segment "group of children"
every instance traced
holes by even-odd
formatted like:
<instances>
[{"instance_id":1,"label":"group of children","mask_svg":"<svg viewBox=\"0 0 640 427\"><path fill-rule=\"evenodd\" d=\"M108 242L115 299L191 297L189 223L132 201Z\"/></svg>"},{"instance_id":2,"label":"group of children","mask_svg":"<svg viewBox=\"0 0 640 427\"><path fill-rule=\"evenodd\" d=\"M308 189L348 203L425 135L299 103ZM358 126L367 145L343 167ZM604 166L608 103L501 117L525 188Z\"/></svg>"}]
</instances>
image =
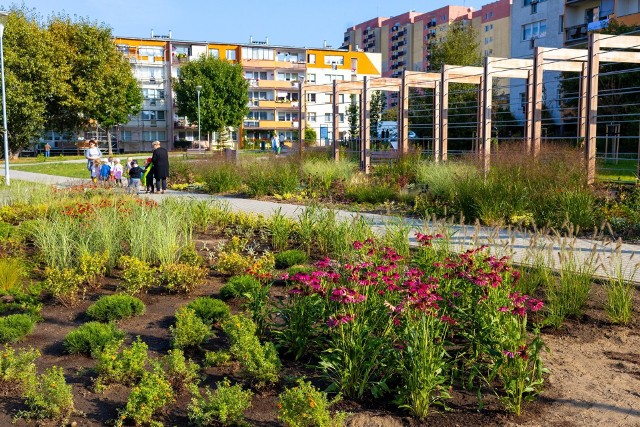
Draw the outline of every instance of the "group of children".
<instances>
[{"instance_id":1,"label":"group of children","mask_svg":"<svg viewBox=\"0 0 640 427\"><path fill-rule=\"evenodd\" d=\"M146 192L153 192L153 179L151 158L147 158L143 167L139 166L137 161L129 157L124 168L119 158L108 157L108 159L98 159L93 161L91 172L92 179L94 183L101 183L109 186L114 185L118 187L123 187L123 178L127 176L128 180L127 187L128 191L137 193L140 184L146 187Z\"/></svg>"}]
</instances>

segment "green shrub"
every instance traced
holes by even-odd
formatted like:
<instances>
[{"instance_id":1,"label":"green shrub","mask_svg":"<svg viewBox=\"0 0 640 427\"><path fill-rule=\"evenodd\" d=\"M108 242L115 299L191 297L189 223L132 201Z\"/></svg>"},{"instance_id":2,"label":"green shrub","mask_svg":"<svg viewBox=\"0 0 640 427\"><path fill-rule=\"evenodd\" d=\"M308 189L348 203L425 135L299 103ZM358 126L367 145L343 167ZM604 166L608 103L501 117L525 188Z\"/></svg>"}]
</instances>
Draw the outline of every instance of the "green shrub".
<instances>
[{"instance_id":1,"label":"green shrub","mask_svg":"<svg viewBox=\"0 0 640 427\"><path fill-rule=\"evenodd\" d=\"M36 319L32 316L28 314L14 314L3 317L0 317L0 343L10 343L18 341L30 333L31 333L36 323Z\"/></svg>"},{"instance_id":2,"label":"green shrub","mask_svg":"<svg viewBox=\"0 0 640 427\"><path fill-rule=\"evenodd\" d=\"M260 282L254 276L248 275L243 275L239 276L235 276L230 278L224 286L220 289L220 295L222 299L228 299L240 297L254 288L260 287Z\"/></svg>"},{"instance_id":3,"label":"green shrub","mask_svg":"<svg viewBox=\"0 0 640 427\"><path fill-rule=\"evenodd\" d=\"M103 351L108 344L122 340L125 336L125 332L118 329L114 323L105 324L96 321L92 321L84 324L69 333L64 340L64 346L68 353L73 354L80 354L93 355Z\"/></svg>"},{"instance_id":4,"label":"green shrub","mask_svg":"<svg viewBox=\"0 0 640 427\"><path fill-rule=\"evenodd\" d=\"M13 226L10 224L1 220L0 221L0 239L3 240L7 240L10 235L12 231Z\"/></svg>"},{"instance_id":5,"label":"green shrub","mask_svg":"<svg viewBox=\"0 0 640 427\"><path fill-rule=\"evenodd\" d=\"M217 351L207 351L204 358L203 365L206 367L211 367L223 365L227 363L231 360L231 355L227 352L221 351L215 352Z\"/></svg>"},{"instance_id":6,"label":"green shrub","mask_svg":"<svg viewBox=\"0 0 640 427\"><path fill-rule=\"evenodd\" d=\"M229 316L230 310L229 306L223 301L209 297L199 297L187 305L188 308L192 309L199 318L205 323L209 325L222 321Z\"/></svg>"},{"instance_id":7,"label":"green shrub","mask_svg":"<svg viewBox=\"0 0 640 427\"><path fill-rule=\"evenodd\" d=\"M139 315L144 314L145 310L145 305L140 299L126 294L117 294L115 295L104 296L99 299L87 309L86 314L91 318L98 321L105 322L119 320Z\"/></svg>"},{"instance_id":8,"label":"green shrub","mask_svg":"<svg viewBox=\"0 0 640 427\"><path fill-rule=\"evenodd\" d=\"M281 195L294 193L300 185L298 165L291 160L290 162L280 162L270 163L267 167L250 163L244 166L243 175L243 182L247 188L247 192L250 196L255 197L278 194Z\"/></svg>"},{"instance_id":9,"label":"green shrub","mask_svg":"<svg viewBox=\"0 0 640 427\"><path fill-rule=\"evenodd\" d=\"M244 255L236 251L225 252L227 251L218 253L218 256L216 268L219 272L223 274L236 275L246 273L254 261L253 257Z\"/></svg>"},{"instance_id":10,"label":"green shrub","mask_svg":"<svg viewBox=\"0 0 640 427\"><path fill-rule=\"evenodd\" d=\"M189 244L180 248L178 258L178 262L182 264L186 264L194 266L204 266L205 262L202 256L199 255L194 245L193 244Z\"/></svg>"},{"instance_id":11,"label":"green shrub","mask_svg":"<svg viewBox=\"0 0 640 427\"><path fill-rule=\"evenodd\" d=\"M357 203L365 203L378 204L383 202L396 200L397 196L397 192L396 190L385 185L374 184L369 182L365 183L352 184L348 185L345 192L345 196L349 199Z\"/></svg>"},{"instance_id":12,"label":"green shrub","mask_svg":"<svg viewBox=\"0 0 640 427\"><path fill-rule=\"evenodd\" d=\"M48 292L60 303L66 306L72 306L76 304L80 297L79 292L85 290L83 286L85 279L83 275L79 273L74 269L68 268L60 269L46 267L44 273L45 277L44 286L44 290Z\"/></svg>"},{"instance_id":13,"label":"green shrub","mask_svg":"<svg viewBox=\"0 0 640 427\"><path fill-rule=\"evenodd\" d=\"M176 313L176 322L175 326L170 326L170 330L172 337L172 343L174 348L181 349L200 346L204 342L213 335L211 327L198 317L195 311L190 308L182 307Z\"/></svg>"},{"instance_id":14,"label":"green shrub","mask_svg":"<svg viewBox=\"0 0 640 427\"><path fill-rule=\"evenodd\" d=\"M307 254L303 251L293 249L281 252L275 255L275 267L279 269L288 268L295 265L304 264L308 262L308 258Z\"/></svg>"},{"instance_id":15,"label":"green shrub","mask_svg":"<svg viewBox=\"0 0 640 427\"><path fill-rule=\"evenodd\" d=\"M148 357L148 346L139 337L128 347L122 348L122 341L108 342L102 351L97 351L95 355L97 362L96 369L98 376L95 383L95 387L97 391L101 391L109 384L117 384L130 385L141 378L145 371L145 367Z\"/></svg>"},{"instance_id":16,"label":"green shrub","mask_svg":"<svg viewBox=\"0 0 640 427\"><path fill-rule=\"evenodd\" d=\"M29 349L22 349L16 350L10 346L6 346L0 355L0 382L10 383L11 382L18 382L21 386L25 385L27 380L31 377L35 377L36 371L35 361L40 355L39 350Z\"/></svg>"},{"instance_id":17,"label":"green shrub","mask_svg":"<svg viewBox=\"0 0 640 427\"><path fill-rule=\"evenodd\" d=\"M253 394L250 390L243 390L239 384L231 386L229 380L225 379L223 381L216 383L216 388L212 393L207 387L204 397L198 392L193 398L191 403L188 408L189 421L198 426L213 426L220 425L225 426L242 425L244 418L244 411L250 407Z\"/></svg>"},{"instance_id":18,"label":"green shrub","mask_svg":"<svg viewBox=\"0 0 640 427\"><path fill-rule=\"evenodd\" d=\"M133 388L128 398L125 409L120 414L115 426L123 426L125 420L130 419L135 425L152 424L152 419L155 412L173 401L173 391L171 385L166 378L163 371L158 366L151 372L145 372L139 384Z\"/></svg>"},{"instance_id":19,"label":"green shrub","mask_svg":"<svg viewBox=\"0 0 640 427\"><path fill-rule=\"evenodd\" d=\"M62 367L53 366L45 371L42 375L33 378L33 379L26 388L24 395L29 410L18 414L18 418L32 418L61 420L61 424L65 425L67 420L74 410L72 387L66 383Z\"/></svg>"},{"instance_id":20,"label":"green shrub","mask_svg":"<svg viewBox=\"0 0 640 427\"><path fill-rule=\"evenodd\" d=\"M19 258L0 258L0 291L9 292L16 288L20 288L25 275L25 271L23 263Z\"/></svg>"},{"instance_id":21,"label":"green shrub","mask_svg":"<svg viewBox=\"0 0 640 427\"><path fill-rule=\"evenodd\" d=\"M198 372L200 368L197 363L194 362L185 358L183 350L178 349L168 350L168 354L163 357L160 361L161 364L169 382L172 386L173 390L177 392L187 389L189 385L196 384L198 381Z\"/></svg>"},{"instance_id":22,"label":"green shrub","mask_svg":"<svg viewBox=\"0 0 640 427\"><path fill-rule=\"evenodd\" d=\"M159 284L165 287L169 292L188 293L204 284L207 275L207 271L204 267L187 264L166 264L159 267Z\"/></svg>"},{"instance_id":23,"label":"green shrub","mask_svg":"<svg viewBox=\"0 0 640 427\"><path fill-rule=\"evenodd\" d=\"M605 286L607 293L607 299L605 303L605 310L612 323L626 325L631 321L633 312L634 286L629 282L619 279L611 279Z\"/></svg>"},{"instance_id":24,"label":"green shrub","mask_svg":"<svg viewBox=\"0 0 640 427\"><path fill-rule=\"evenodd\" d=\"M294 265L290 267L289 267L287 271L290 277L298 273L303 273L307 274L312 272L313 270L314 269L310 266L300 265Z\"/></svg>"},{"instance_id":25,"label":"green shrub","mask_svg":"<svg viewBox=\"0 0 640 427\"><path fill-rule=\"evenodd\" d=\"M91 254L84 251L78 258L77 272L82 276L89 287L96 287L99 283L100 278L104 277L110 257L109 252L105 251L100 254Z\"/></svg>"},{"instance_id":26,"label":"green shrub","mask_svg":"<svg viewBox=\"0 0 640 427\"><path fill-rule=\"evenodd\" d=\"M298 380L298 386L292 388L288 388L279 395L279 418L286 426L293 427L336 427L343 426L347 413L339 412L332 416L328 408L338 401L339 397L329 402L326 393L319 391L310 383L302 380Z\"/></svg>"},{"instance_id":27,"label":"green shrub","mask_svg":"<svg viewBox=\"0 0 640 427\"><path fill-rule=\"evenodd\" d=\"M278 381L279 371L281 365L275 347L272 342L268 342L262 345L256 335L256 324L249 318L243 315L235 315L229 317L222 325L223 330L230 337L230 353L242 366L247 377L256 383L257 387L266 384L273 384Z\"/></svg>"},{"instance_id":28,"label":"green shrub","mask_svg":"<svg viewBox=\"0 0 640 427\"><path fill-rule=\"evenodd\" d=\"M234 164L226 162L219 162L221 163L216 163L206 170L201 173L201 179L204 183L204 188L207 193L214 194L238 190L242 184L242 178Z\"/></svg>"},{"instance_id":29,"label":"green shrub","mask_svg":"<svg viewBox=\"0 0 640 427\"><path fill-rule=\"evenodd\" d=\"M155 284L155 269L145 262L135 257L123 256L119 258L119 263L123 271L121 275L122 281L120 287L125 293L134 295L144 291L144 292Z\"/></svg>"}]
</instances>

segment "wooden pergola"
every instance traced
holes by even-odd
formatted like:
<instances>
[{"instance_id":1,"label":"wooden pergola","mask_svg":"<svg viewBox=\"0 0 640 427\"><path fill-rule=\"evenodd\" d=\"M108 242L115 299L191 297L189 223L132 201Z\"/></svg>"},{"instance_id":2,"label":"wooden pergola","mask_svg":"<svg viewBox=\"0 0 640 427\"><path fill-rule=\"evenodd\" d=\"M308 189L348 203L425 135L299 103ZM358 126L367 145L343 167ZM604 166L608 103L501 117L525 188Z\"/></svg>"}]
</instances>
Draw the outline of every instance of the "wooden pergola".
<instances>
[{"instance_id":1,"label":"wooden pergola","mask_svg":"<svg viewBox=\"0 0 640 427\"><path fill-rule=\"evenodd\" d=\"M338 126L338 94L357 94L360 98L360 150L361 170L368 172L370 165L369 113L372 90L399 91L401 101L398 116L398 149L400 156L408 153L409 88L430 89L434 90L433 117L434 161L446 161L448 156L448 130L449 84L454 82L479 85L478 130L480 153L485 176L490 167L492 115L492 95L495 78L526 79L526 96L524 130L524 148L535 160L540 152L541 142L544 71L579 72L580 89L577 138L584 142L586 166L589 184L595 180L598 94L598 75L601 62L628 63L640 63L640 36L591 34L588 39L588 49L535 47L532 59L486 57L482 67L443 65L440 73L433 73L404 71L401 78L365 78L361 81L335 81L329 85L304 85L305 92L332 93L333 129L333 156L336 161L339 157Z\"/></svg>"}]
</instances>

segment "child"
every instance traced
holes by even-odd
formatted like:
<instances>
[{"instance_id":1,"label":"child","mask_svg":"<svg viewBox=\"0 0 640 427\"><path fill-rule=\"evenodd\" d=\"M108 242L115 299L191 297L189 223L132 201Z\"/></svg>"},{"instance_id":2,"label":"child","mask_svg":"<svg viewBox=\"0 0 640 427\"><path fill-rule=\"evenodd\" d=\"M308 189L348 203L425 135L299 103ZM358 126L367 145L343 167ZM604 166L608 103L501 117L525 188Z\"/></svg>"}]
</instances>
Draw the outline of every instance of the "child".
<instances>
[{"instance_id":1,"label":"child","mask_svg":"<svg viewBox=\"0 0 640 427\"><path fill-rule=\"evenodd\" d=\"M102 182L107 183L111 175L111 168L107 160L103 159L102 162L103 162L100 168L99 180Z\"/></svg>"},{"instance_id":2,"label":"child","mask_svg":"<svg viewBox=\"0 0 640 427\"><path fill-rule=\"evenodd\" d=\"M146 188L145 194L146 193L154 194L153 178L152 167L153 169L152 158L147 158L145 163L144 172L142 179L142 183Z\"/></svg>"},{"instance_id":3,"label":"child","mask_svg":"<svg viewBox=\"0 0 640 427\"><path fill-rule=\"evenodd\" d=\"M123 167L120 163L120 159L115 157L114 161L114 165L112 170L112 174L116 184L116 186L121 187L122 187L122 183Z\"/></svg>"},{"instance_id":4,"label":"child","mask_svg":"<svg viewBox=\"0 0 640 427\"><path fill-rule=\"evenodd\" d=\"M135 191L138 195L138 189L143 173L143 169L139 167L137 161L132 159L129 163L130 163L128 188L130 189L129 191L133 193Z\"/></svg>"},{"instance_id":5,"label":"child","mask_svg":"<svg viewBox=\"0 0 640 427\"><path fill-rule=\"evenodd\" d=\"M92 180L95 183L97 183L100 173L101 162L98 158L91 163L91 170L90 168Z\"/></svg>"},{"instance_id":6,"label":"child","mask_svg":"<svg viewBox=\"0 0 640 427\"><path fill-rule=\"evenodd\" d=\"M128 177L129 177L129 172L132 167L131 163L132 163L133 160L132 157L128 157L127 160L126 164L124 168L124 175Z\"/></svg>"}]
</instances>

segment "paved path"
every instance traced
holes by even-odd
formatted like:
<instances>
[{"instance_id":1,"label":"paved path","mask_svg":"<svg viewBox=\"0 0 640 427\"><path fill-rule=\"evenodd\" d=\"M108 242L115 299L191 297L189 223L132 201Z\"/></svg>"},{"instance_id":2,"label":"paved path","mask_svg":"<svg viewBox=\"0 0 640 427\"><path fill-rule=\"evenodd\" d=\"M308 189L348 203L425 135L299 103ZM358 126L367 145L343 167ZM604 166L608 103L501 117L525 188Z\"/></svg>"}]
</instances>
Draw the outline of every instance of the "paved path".
<instances>
[{"instance_id":1,"label":"paved path","mask_svg":"<svg viewBox=\"0 0 640 427\"><path fill-rule=\"evenodd\" d=\"M536 256L543 256L547 266L558 269L560 254L573 254L578 265L585 265L592 258L596 269L595 275L602 278L616 276L616 271L621 270L625 279L640 285L640 245L628 244L600 240L569 238L547 234L517 231L506 228L495 228L459 225L451 223L436 223L413 219L337 210L337 216L341 219L350 219L360 215L370 223L375 232L382 234L389 224L400 222L411 228L409 240L411 245L417 246L415 235L418 231L426 234L445 233L451 236L450 241L455 250L463 250L485 244L490 246L492 253L498 256L509 255L517 264L531 264ZM160 200L170 197L181 197L203 200L222 201L228 204L231 210L249 212L269 216L278 210L288 217L295 218L304 210L305 206L237 198L173 191L169 191L164 195L147 196ZM62 186L87 183L89 179L76 179L15 170L11 170L12 179ZM4 176L4 170L0 170L0 176Z\"/></svg>"}]
</instances>

